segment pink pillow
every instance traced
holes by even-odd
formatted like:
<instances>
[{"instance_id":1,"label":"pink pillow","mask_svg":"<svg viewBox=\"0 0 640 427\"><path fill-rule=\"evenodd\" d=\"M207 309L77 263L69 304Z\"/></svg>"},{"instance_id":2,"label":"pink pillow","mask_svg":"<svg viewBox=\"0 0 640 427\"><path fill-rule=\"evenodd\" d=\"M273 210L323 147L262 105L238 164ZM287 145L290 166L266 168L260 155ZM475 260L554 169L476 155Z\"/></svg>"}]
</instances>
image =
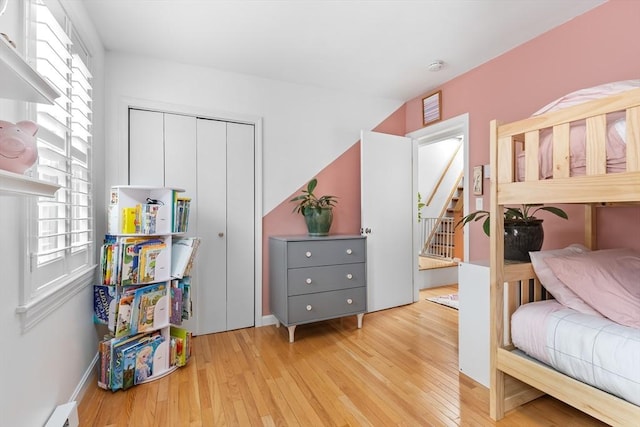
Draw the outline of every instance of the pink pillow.
<instances>
[{"instance_id":1,"label":"pink pillow","mask_svg":"<svg viewBox=\"0 0 640 427\"><path fill-rule=\"evenodd\" d=\"M608 318L619 324L640 329L640 252L629 249L611 249L571 255L565 255L547 259L547 264L557 277L568 287L580 296L583 300Z\"/></svg>"},{"instance_id":2,"label":"pink pillow","mask_svg":"<svg viewBox=\"0 0 640 427\"><path fill-rule=\"evenodd\" d=\"M547 264L548 259L559 256L580 254L589 252L589 249L584 246L577 244L573 244L566 248L560 249L542 251L530 252L530 256L533 268L538 278L547 291L551 293L558 302L566 307L571 308L581 313L595 315L601 317L603 316L590 306L559 279L549 267Z\"/></svg>"}]
</instances>

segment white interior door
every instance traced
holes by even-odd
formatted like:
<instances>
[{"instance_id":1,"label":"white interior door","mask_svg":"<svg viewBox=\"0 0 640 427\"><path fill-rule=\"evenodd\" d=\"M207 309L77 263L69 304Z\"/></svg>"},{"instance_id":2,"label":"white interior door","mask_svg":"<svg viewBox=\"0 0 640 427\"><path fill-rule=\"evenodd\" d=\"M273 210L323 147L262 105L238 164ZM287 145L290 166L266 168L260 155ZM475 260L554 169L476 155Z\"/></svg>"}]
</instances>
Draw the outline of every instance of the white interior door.
<instances>
[{"instance_id":1,"label":"white interior door","mask_svg":"<svg viewBox=\"0 0 640 427\"><path fill-rule=\"evenodd\" d=\"M367 239L367 260L368 312L413 303L413 265L415 256L413 252L413 225L416 221L416 212L414 208L413 171L413 140L409 138L372 132L361 131L361 192L362 226Z\"/></svg>"}]
</instances>

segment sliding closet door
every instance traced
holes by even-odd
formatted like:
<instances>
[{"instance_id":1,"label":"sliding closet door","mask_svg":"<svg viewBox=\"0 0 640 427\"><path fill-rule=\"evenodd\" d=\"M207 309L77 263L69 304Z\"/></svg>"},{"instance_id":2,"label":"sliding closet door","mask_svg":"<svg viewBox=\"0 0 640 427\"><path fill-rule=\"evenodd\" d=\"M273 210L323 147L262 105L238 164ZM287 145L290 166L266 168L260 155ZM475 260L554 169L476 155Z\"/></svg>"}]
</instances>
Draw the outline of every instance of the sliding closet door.
<instances>
[{"instance_id":1,"label":"sliding closet door","mask_svg":"<svg viewBox=\"0 0 640 427\"><path fill-rule=\"evenodd\" d=\"M202 242L198 251L198 273L200 280L196 307L198 319L198 334L206 334L227 330L226 320L227 312L227 231L226 150L227 122L203 119L197 119L197 169L198 231Z\"/></svg>"},{"instance_id":2,"label":"sliding closet door","mask_svg":"<svg viewBox=\"0 0 640 427\"><path fill-rule=\"evenodd\" d=\"M254 180L254 125L227 123L227 233L228 237L227 246L227 329L237 329L254 325L254 253L253 249L255 232L254 225L255 197Z\"/></svg>"},{"instance_id":3,"label":"sliding closet door","mask_svg":"<svg viewBox=\"0 0 640 427\"><path fill-rule=\"evenodd\" d=\"M142 185L156 187L164 187L164 133L163 126L164 120L163 113L143 110L129 109L129 185ZM114 183L111 185L121 185L126 183Z\"/></svg>"}]
</instances>

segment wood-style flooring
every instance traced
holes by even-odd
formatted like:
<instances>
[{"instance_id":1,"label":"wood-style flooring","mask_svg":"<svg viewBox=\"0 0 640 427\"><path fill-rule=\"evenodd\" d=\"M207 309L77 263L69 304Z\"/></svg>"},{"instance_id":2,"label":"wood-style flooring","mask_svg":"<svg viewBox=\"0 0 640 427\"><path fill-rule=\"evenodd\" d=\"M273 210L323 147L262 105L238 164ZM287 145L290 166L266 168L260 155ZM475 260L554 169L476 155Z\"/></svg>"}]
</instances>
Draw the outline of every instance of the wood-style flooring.
<instances>
[{"instance_id":1,"label":"wood-style flooring","mask_svg":"<svg viewBox=\"0 0 640 427\"><path fill-rule=\"evenodd\" d=\"M550 397L541 398L510 412L501 422L493 422L488 415L489 390L458 372L457 310L424 300L429 297L456 292L455 285L421 291L421 301L409 305L365 315L363 329L357 329L356 316L300 326L296 329L295 342L290 345L286 328L271 326L245 329L195 337L193 355L188 365L164 378L123 391L111 392L93 386L86 393L79 406L80 426L91 426L345 426L604 426L600 422Z\"/></svg>"}]
</instances>

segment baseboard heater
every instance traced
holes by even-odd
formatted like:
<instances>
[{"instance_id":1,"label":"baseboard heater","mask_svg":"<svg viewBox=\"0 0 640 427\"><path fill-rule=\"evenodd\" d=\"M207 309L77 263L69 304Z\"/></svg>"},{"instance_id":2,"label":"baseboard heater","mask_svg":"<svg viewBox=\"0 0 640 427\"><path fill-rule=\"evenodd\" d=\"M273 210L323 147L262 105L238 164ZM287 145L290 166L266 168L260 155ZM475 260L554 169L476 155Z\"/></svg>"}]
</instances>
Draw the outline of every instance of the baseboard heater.
<instances>
[{"instance_id":1,"label":"baseboard heater","mask_svg":"<svg viewBox=\"0 0 640 427\"><path fill-rule=\"evenodd\" d=\"M79 427L79 421L77 409L77 405L75 401L57 406L47 422L44 427Z\"/></svg>"}]
</instances>

